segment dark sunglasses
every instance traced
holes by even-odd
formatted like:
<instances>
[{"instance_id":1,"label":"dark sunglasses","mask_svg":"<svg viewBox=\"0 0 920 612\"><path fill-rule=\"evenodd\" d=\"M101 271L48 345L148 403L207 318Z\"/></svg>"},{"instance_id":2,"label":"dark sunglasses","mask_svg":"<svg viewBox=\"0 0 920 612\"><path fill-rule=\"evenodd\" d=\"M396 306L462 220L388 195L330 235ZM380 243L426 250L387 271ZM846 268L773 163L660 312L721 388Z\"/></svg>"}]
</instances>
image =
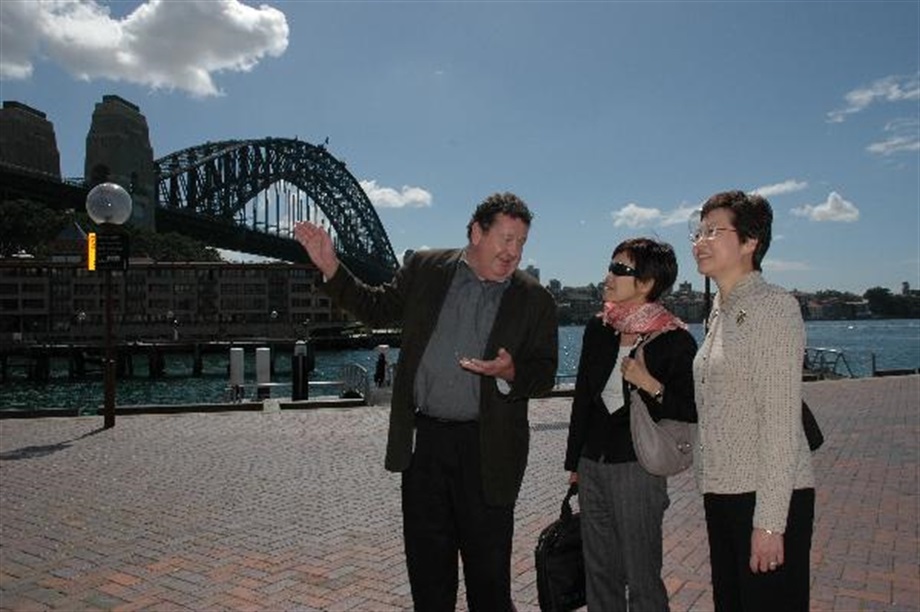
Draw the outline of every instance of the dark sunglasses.
<instances>
[{"instance_id":1,"label":"dark sunglasses","mask_svg":"<svg viewBox=\"0 0 920 612\"><path fill-rule=\"evenodd\" d=\"M628 265L618 261L612 261L608 269L608 272L616 276L626 276L637 277L638 274L636 269Z\"/></svg>"}]
</instances>

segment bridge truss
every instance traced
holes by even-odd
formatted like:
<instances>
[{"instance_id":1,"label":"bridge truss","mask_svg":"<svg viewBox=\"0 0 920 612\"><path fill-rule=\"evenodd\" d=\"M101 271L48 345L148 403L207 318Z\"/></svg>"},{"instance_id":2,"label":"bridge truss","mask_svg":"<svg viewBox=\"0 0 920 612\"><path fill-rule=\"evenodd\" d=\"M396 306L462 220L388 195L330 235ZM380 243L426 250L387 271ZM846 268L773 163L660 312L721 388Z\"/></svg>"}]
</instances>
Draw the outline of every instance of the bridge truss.
<instances>
[{"instance_id":1,"label":"bridge truss","mask_svg":"<svg viewBox=\"0 0 920 612\"><path fill-rule=\"evenodd\" d=\"M305 253L292 238L294 223L309 220L324 226L331 233L339 257L363 280L374 283L388 280L398 266L397 259L378 215L360 185L342 162L332 156L325 148L294 139L267 138L256 140L233 140L207 143L175 152L156 161L157 231L176 231L202 239L213 246L295 261L305 260Z\"/></svg>"}]
</instances>

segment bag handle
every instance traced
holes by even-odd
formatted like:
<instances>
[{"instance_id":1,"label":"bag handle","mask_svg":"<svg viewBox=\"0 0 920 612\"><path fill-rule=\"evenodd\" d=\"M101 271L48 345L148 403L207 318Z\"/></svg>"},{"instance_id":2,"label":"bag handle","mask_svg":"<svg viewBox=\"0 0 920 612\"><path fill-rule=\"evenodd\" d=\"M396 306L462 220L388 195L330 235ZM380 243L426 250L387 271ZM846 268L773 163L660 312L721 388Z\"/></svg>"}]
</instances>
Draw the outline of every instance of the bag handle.
<instances>
[{"instance_id":1,"label":"bag handle","mask_svg":"<svg viewBox=\"0 0 920 612\"><path fill-rule=\"evenodd\" d=\"M640 337L639 341L633 350L633 357L644 363L644 346L666 331L664 330L657 330Z\"/></svg>"},{"instance_id":2,"label":"bag handle","mask_svg":"<svg viewBox=\"0 0 920 612\"><path fill-rule=\"evenodd\" d=\"M569 485L568 490L561 505L560 519L568 519L572 517L573 513L570 501L572 497L578 494L578 482L574 482Z\"/></svg>"},{"instance_id":3,"label":"bag handle","mask_svg":"<svg viewBox=\"0 0 920 612\"><path fill-rule=\"evenodd\" d=\"M658 336L665 332L665 330L657 330L640 337L637 343L630 353L630 356L645 365L644 358L644 346L653 340ZM636 391L638 388L634 385L628 382L627 384L630 391Z\"/></svg>"}]
</instances>

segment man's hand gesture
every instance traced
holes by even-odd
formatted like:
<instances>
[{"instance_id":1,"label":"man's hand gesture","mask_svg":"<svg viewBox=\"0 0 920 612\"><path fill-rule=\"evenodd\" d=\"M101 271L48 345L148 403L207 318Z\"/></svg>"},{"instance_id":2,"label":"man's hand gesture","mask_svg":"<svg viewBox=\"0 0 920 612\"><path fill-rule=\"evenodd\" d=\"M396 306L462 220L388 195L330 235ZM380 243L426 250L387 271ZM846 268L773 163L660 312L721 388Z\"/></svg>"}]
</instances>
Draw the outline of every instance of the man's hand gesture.
<instances>
[{"instance_id":1,"label":"man's hand gesture","mask_svg":"<svg viewBox=\"0 0 920 612\"><path fill-rule=\"evenodd\" d=\"M513 359L510 353L504 348L500 348L496 358L492 360L486 360L470 358L460 358L460 366L469 371L484 375L502 379L510 383L514 381L515 377L515 368Z\"/></svg>"},{"instance_id":2,"label":"man's hand gesture","mask_svg":"<svg viewBox=\"0 0 920 612\"><path fill-rule=\"evenodd\" d=\"M310 258L326 279L332 278L338 269L339 262L329 234L322 227L310 222L298 222L294 228L294 237L301 244L308 254Z\"/></svg>"}]
</instances>

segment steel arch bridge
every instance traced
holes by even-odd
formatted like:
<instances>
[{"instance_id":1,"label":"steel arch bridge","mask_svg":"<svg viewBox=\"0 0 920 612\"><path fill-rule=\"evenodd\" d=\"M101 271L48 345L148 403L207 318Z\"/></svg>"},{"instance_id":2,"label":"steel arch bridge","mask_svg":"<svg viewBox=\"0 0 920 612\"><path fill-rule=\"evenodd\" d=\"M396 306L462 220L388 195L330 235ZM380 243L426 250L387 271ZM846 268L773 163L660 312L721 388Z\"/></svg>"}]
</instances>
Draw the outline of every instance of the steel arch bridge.
<instances>
[{"instance_id":1,"label":"steel arch bridge","mask_svg":"<svg viewBox=\"0 0 920 612\"><path fill-rule=\"evenodd\" d=\"M205 143L170 154L156 161L156 231L174 231L200 239L213 246L294 261L308 261L305 251L292 238L293 224L299 221L311 220L326 227L332 236L339 256L361 279L373 283L389 280L398 266L397 259L377 213L359 184L343 163L331 155L323 145L316 146L296 139L267 138L255 140L233 140Z\"/></svg>"}]
</instances>

